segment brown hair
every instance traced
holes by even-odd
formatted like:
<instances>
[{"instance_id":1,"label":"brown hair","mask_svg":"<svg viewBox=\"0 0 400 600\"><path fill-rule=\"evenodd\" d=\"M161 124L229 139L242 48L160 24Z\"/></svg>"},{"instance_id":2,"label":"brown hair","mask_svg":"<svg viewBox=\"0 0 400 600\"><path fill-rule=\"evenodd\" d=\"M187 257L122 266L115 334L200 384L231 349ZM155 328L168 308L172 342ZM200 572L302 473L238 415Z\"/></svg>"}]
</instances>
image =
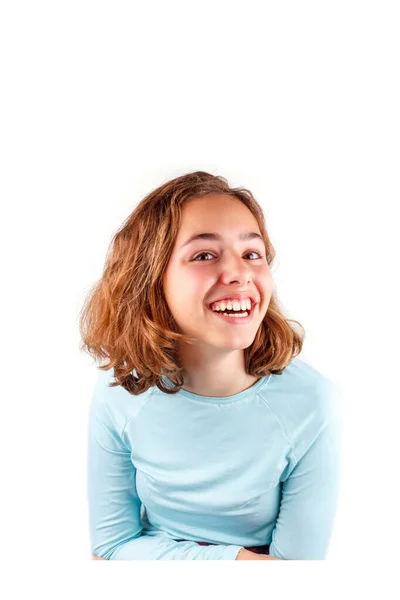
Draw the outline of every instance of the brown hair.
<instances>
[{"instance_id":1,"label":"brown hair","mask_svg":"<svg viewBox=\"0 0 400 600\"><path fill-rule=\"evenodd\" d=\"M176 349L176 340L192 344L195 340L181 333L170 312L164 295L162 282L180 226L182 207L192 198L213 193L236 197L250 210L256 219L265 244L267 261L270 266L276 255L268 235L262 209L249 190L241 187L232 189L225 178L200 171L184 174L165 183L150 193L138 204L113 237L106 258L102 277L90 290L80 314L79 325L82 340L79 349L87 351L95 359L106 358L109 362L98 368L105 371L113 367L115 380L109 387L120 385L133 395L138 395L155 385L165 393L177 393L183 384L182 371ZM299 322L285 317L273 290L267 311L251 346L244 349L245 367L248 374L258 377L270 374L280 374L297 354L301 352L305 332ZM165 386L163 376L167 376L176 387ZM289 323L296 323L302 331L298 333Z\"/></svg>"}]
</instances>

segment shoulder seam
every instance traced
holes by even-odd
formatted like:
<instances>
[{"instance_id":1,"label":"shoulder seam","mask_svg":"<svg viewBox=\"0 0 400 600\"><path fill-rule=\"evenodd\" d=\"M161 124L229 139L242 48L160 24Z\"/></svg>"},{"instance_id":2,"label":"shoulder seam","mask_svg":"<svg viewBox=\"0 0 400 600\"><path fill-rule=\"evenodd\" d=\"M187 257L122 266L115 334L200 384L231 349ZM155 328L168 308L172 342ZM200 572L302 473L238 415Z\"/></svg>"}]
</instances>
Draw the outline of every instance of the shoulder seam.
<instances>
[{"instance_id":1,"label":"shoulder seam","mask_svg":"<svg viewBox=\"0 0 400 600\"><path fill-rule=\"evenodd\" d=\"M136 413L135 411L128 417L127 418L120 435L122 437L126 429L126 428L130 422L140 411L151 398L156 390L157 389L153 388L145 401L137 408Z\"/></svg>"},{"instance_id":2,"label":"shoulder seam","mask_svg":"<svg viewBox=\"0 0 400 600\"><path fill-rule=\"evenodd\" d=\"M118 436L120 438L121 442L128 452L131 450L126 446L123 440L121 435L120 435L113 418L108 405L105 400L104 390L102 390L103 393L99 396L98 401L104 414L106 415L115 432ZM98 418L98 422L105 428L105 424ZM106 384L106 388L108 387Z\"/></svg>"},{"instance_id":3,"label":"shoulder seam","mask_svg":"<svg viewBox=\"0 0 400 600\"><path fill-rule=\"evenodd\" d=\"M113 418L108 405L105 398L106 394L105 393L107 389L116 389L114 388L109 388L108 384L110 379L106 379L105 386L100 389L100 394L96 395L96 399L100 404L102 408L107 414L110 421L113 425L116 432L121 439L121 441L128 451L130 451L130 448L128 448L123 440L123 435L128 424L132 419L136 415L152 396L155 391L155 388L151 390L151 393L149 393L148 398L140 405L138 409L127 417L124 425L120 433L119 430L116 426L115 420ZM96 384L99 385L100 381L99 379Z\"/></svg>"},{"instance_id":4,"label":"shoulder seam","mask_svg":"<svg viewBox=\"0 0 400 600\"><path fill-rule=\"evenodd\" d=\"M288 441L291 449L292 454L295 456L294 449L294 445L287 432L277 415L276 413L266 399L261 396L261 394L258 394L260 398L265 405L267 405L270 410L274 415L280 427Z\"/></svg>"}]
</instances>

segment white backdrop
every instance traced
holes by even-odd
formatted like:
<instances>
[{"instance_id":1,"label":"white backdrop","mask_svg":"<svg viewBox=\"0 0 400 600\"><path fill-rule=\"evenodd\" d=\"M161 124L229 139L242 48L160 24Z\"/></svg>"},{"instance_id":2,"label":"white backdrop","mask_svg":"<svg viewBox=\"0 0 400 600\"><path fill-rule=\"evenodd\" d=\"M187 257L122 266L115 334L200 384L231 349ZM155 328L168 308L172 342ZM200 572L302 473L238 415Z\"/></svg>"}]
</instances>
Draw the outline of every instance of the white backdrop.
<instances>
[{"instance_id":1,"label":"white backdrop","mask_svg":"<svg viewBox=\"0 0 400 600\"><path fill-rule=\"evenodd\" d=\"M172 571L188 594L194 584L187 565L156 564L119 564L118 573L104 563L90 561L86 490L86 452L87 412L97 372L90 357L79 352L78 313L89 287L100 277L111 236L144 195L167 180L192 170L207 170L251 190L264 209L268 230L277 254L273 273L279 298L290 315L307 329L302 358L342 386L344 393L344 468L340 504L328 557L324 563L256 564L250 576L236 575L231 565L202 565L215 578L214 590L235 580L232 594L249 595L255 582L271 592L274 579L280 596L293 585L300 598L299 579L304 578L307 597L333 597L347 578L346 591L386 592L399 549L398 441L399 437L398 325L399 222L394 213L399 204L399 22L396 2L315 1L257 2L145 2L13 2L2 4L0 23L1 64L2 264L2 455L3 459L2 546L5 560L16 563L12 589L36 586L46 598L57 572L58 593L115 594L122 575L133 594L143 573L165 593L166 578Z\"/></svg>"}]
</instances>

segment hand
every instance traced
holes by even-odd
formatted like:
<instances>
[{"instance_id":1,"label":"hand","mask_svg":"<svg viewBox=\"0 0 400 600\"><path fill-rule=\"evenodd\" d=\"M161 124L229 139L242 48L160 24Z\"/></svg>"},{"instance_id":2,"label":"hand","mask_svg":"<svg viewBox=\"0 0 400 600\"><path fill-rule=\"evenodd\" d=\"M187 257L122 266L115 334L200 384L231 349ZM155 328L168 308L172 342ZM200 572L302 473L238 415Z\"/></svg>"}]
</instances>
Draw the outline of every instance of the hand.
<instances>
[{"instance_id":1,"label":"hand","mask_svg":"<svg viewBox=\"0 0 400 600\"><path fill-rule=\"evenodd\" d=\"M100 557L94 556L92 556L92 560L107 560L105 559Z\"/></svg>"},{"instance_id":2,"label":"hand","mask_svg":"<svg viewBox=\"0 0 400 600\"><path fill-rule=\"evenodd\" d=\"M235 560L280 560L279 558L267 555L255 553L246 549L245 549L241 551L240 550Z\"/></svg>"}]
</instances>

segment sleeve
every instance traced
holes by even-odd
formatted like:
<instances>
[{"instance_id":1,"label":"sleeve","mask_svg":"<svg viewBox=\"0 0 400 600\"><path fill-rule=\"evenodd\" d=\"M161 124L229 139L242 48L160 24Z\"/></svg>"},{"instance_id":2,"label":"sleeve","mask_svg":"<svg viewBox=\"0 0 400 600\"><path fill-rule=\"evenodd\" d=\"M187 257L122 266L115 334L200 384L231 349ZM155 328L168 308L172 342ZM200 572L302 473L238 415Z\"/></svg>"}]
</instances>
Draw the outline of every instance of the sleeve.
<instances>
[{"instance_id":1,"label":"sleeve","mask_svg":"<svg viewBox=\"0 0 400 600\"><path fill-rule=\"evenodd\" d=\"M194 542L177 542L166 535L142 535L141 504L136 488L136 469L131 459L131 453L124 443L113 422L111 414L104 399L105 389L104 377L100 377L94 392L89 412L88 453L88 484L89 526L92 555L109 560L235 560L242 545L219 545L201 546Z\"/></svg>"},{"instance_id":2,"label":"sleeve","mask_svg":"<svg viewBox=\"0 0 400 600\"><path fill-rule=\"evenodd\" d=\"M341 403L341 394L336 384L324 400L324 420L317 433L306 446L300 457L294 456L291 472L282 485L282 494L279 514L273 531L270 547L270 555L281 559L298 560L324 560L326 555L333 529L340 491L341 469L342 412Z\"/></svg>"}]
</instances>

